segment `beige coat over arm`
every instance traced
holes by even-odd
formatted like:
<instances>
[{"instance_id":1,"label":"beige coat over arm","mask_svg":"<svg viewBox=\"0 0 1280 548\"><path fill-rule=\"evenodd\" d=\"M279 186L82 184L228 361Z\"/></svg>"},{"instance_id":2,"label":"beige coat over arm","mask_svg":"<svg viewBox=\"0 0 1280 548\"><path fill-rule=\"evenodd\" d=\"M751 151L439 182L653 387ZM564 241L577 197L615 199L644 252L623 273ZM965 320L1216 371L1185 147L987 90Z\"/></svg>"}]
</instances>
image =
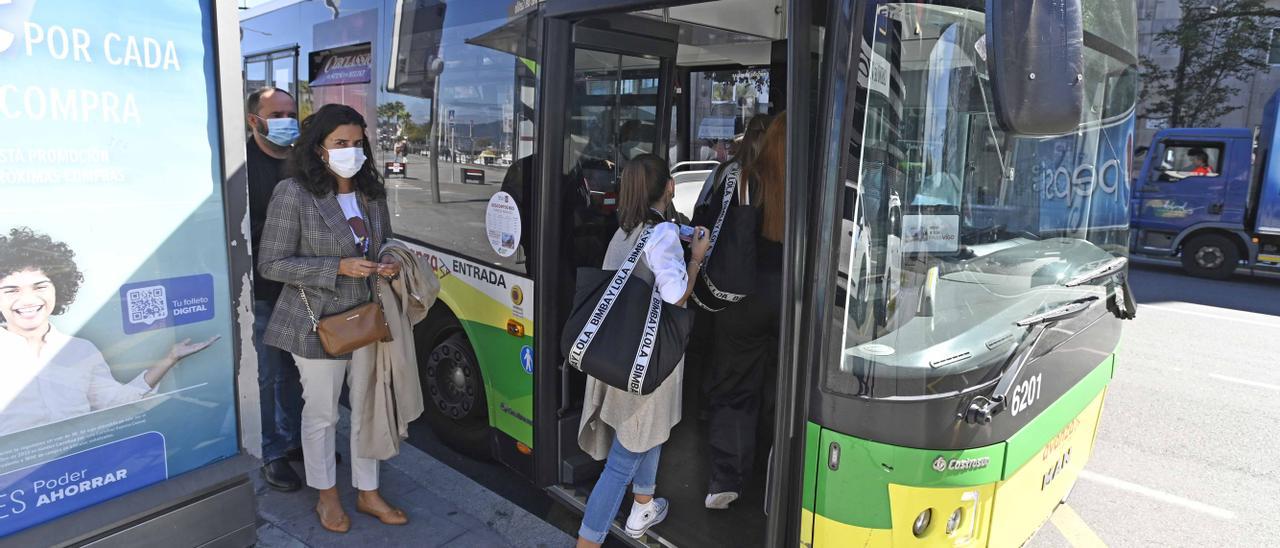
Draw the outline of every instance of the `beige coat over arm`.
<instances>
[{"instance_id":1,"label":"beige coat over arm","mask_svg":"<svg viewBox=\"0 0 1280 548\"><path fill-rule=\"evenodd\" d=\"M393 338L392 342L377 342L373 381L369 384L371 393L364 398L363 422L361 426L357 449L358 457L385 460L398 455L400 442L408 437L408 425L424 412L424 399L419 380L413 326L423 320L436 299L440 289L439 280L431 269L419 262L417 258L402 242L391 240L382 248L382 256L392 256L402 265L401 274L389 283L390 291L384 286L380 299Z\"/></svg>"}]
</instances>

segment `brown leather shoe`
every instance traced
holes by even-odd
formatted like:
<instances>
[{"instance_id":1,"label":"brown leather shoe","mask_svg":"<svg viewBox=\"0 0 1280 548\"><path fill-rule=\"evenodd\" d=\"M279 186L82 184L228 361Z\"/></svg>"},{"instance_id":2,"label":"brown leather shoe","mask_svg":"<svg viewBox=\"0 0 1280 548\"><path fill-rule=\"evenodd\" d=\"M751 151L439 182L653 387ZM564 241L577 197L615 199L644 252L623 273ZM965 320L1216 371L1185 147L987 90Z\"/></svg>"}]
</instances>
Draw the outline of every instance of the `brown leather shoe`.
<instances>
[{"instance_id":1,"label":"brown leather shoe","mask_svg":"<svg viewBox=\"0 0 1280 548\"><path fill-rule=\"evenodd\" d=\"M336 533L343 534L349 531L351 524L349 516L339 508L342 513L338 518L330 522L325 520L325 513L322 508L323 503L317 503L316 510L321 525L325 530Z\"/></svg>"},{"instance_id":2,"label":"brown leather shoe","mask_svg":"<svg viewBox=\"0 0 1280 548\"><path fill-rule=\"evenodd\" d=\"M375 510L365 505L363 501L358 497L357 500L357 511L376 518L382 523L388 525L404 525L408 523L407 515L401 510L397 508L389 506L387 510Z\"/></svg>"}]
</instances>

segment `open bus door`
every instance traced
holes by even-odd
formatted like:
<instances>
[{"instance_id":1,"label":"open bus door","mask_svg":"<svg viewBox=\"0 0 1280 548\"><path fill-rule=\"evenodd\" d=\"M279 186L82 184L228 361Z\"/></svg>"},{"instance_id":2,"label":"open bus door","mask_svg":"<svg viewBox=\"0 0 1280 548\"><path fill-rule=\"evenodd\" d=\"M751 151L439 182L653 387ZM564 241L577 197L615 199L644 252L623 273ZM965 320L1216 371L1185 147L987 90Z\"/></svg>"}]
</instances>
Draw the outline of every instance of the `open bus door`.
<instances>
[{"instance_id":1,"label":"open bus door","mask_svg":"<svg viewBox=\"0 0 1280 548\"><path fill-rule=\"evenodd\" d=\"M616 212L621 171L627 160L641 153L655 153L665 156L668 149L678 28L661 21L619 13L571 14L544 19L541 108L539 151L540 179L534 190L542 220L535 230L541 259L535 267L538 286L539 331L535 334L539 362L559 364L554 368L538 368L535 375L535 440L538 483L567 504L583 510L586 497L574 492L574 486L590 488L603 466L578 448L577 437L585 375L566 366L559 350L560 329L572 303L576 268L600 266L609 241L618 227Z\"/></svg>"},{"instance_id":2,"label":"open bus door","mask_svg":"<svg viewBox=\"0 0 1280 548\"><path fill-rule=\"evenodd\" d=\"M689 30L718 32L746 50L763 53L776 69L772 76L790 114L787 127L788 180L811 181L825 172L813 158L827 157L822 137L847 116L845 92L859 67L847 55L860 26L850 7L860 2L808 0L789 1L777 15L777 28L765 34L736 33L706 22L725 7L720 3L628 1L599 2L549 1L543 7L538 169L535 197L541 222L535 223L535 239L539 244L536 351L538 363L559 365L535 370L535 480L561 501L581 510L601 467L578 448L577 435L581 412L583 376L564 367L558 340L573 297L575 267L599 267L606 247L617 226L610 200L624 161L635 152L652 152L668 158L675 143L670 136L678 49L688 45ZM775 416L762 418L773 425L773 443L760 442L758 452L769 458L757 468L754 486L728 512L703 509L705 441L689 435L700 431L696 401L686 395L684 420L664 447L660 494L681 510L650 532L650 539L672 545L793 545L812 528L801 523L804 497L814 496L805 465L809 374L801 365L813 357L816 341L801 336L822 320L798 301L825 300L806 280L810 242L826 239L821 221L807 218L816 185L789 184L782 302L791 304L782 308L777 380L767 385L775 391ZM691 27L670 17L681 6L704 16ZM686 373L685 394L697 394L698 379ZM842 13L842 24L826 28L828 13ZM819 81L818 72L830 70L835 77ZM838 44L844 55L823 55L834 51L829 44ZM843 149L839 133L828 146ZM628 15L644 8L648 17ZM843 60L836 68L823 64Z\"/></svg>"}]
</instances>

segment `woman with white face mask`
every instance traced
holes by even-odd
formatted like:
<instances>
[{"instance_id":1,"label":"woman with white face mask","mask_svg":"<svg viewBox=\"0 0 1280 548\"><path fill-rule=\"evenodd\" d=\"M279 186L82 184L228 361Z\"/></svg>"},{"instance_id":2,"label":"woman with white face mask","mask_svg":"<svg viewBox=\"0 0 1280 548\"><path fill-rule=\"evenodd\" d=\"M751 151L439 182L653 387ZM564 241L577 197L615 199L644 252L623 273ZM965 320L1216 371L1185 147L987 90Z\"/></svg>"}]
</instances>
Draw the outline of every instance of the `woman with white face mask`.
<instances>
[{"instance_id":1,"label":"woman with white face mask","mask_svg":"<svg viewBox=\"0 0 1280 548\"><path fill-rule=\"evenodd\" d=\"M320 491L316 511L324 529L344 534L351 523L338 498L335 454L338 401L344 380L349 384L352 415L351 449L352 481L358 492L356 509L392 526L408 522L405 513L387 503L378 493L378 460L358 457L356 446L374 360L374 344L341 356L328 355L313 328L313 319L341 313L371 301L373 282L378 277L394 278L400 273L400 265L382 253L382 246L392 233L384 184L369 158L365 119L350 106L326 104L301 124L301 132L291 152L288 171L293 177L277 184L270 202L259 247L258 266L262 277L287 284L276 303L263 342L292 353L299 369L303 393L301 435L307 485Z\"/></svg>"}]
</instances>

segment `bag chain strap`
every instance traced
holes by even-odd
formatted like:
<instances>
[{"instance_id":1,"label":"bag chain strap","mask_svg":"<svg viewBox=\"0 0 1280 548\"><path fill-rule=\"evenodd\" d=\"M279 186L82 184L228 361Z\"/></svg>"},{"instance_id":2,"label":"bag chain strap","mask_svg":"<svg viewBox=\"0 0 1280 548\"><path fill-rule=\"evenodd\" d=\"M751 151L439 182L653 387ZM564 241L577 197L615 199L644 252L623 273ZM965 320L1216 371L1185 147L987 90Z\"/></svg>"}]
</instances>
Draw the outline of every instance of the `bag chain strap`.
<instances>
[{"instance_id":1,"label":"bag chain strap","mask_svg":"<svg viewBox=\"0 0 1280 548\"><path fill-rule=\"evenodd\" d=\"M300 284L296 286L298 289L312 324L313 332L318 332L319 320L312 308L303 286ZM373 278L374 290L375 297L371 302L381 303L381 287L379 276L375 274ZM359 202L364 219L369 219L367 202L363 195L359 195ZM366 237L368 242L367 249L363 255L366 260L370 259L369 251L372 251L372 234Z\"/></svg>"},{"instance_id":2,"label":"bag chain strap","mask_svg":"<svg viewBox=\"0 0 1280 548\"><path fill-rule=\"evenodd\" d=\"M301 285L297 286L313 328L313 332L318 331L319 321L309 302L307 295ZM375 287L375 300L370 302L381 303L381 285L380 281L376 276L373 282Z\"/></svg>"}]
</instances>

